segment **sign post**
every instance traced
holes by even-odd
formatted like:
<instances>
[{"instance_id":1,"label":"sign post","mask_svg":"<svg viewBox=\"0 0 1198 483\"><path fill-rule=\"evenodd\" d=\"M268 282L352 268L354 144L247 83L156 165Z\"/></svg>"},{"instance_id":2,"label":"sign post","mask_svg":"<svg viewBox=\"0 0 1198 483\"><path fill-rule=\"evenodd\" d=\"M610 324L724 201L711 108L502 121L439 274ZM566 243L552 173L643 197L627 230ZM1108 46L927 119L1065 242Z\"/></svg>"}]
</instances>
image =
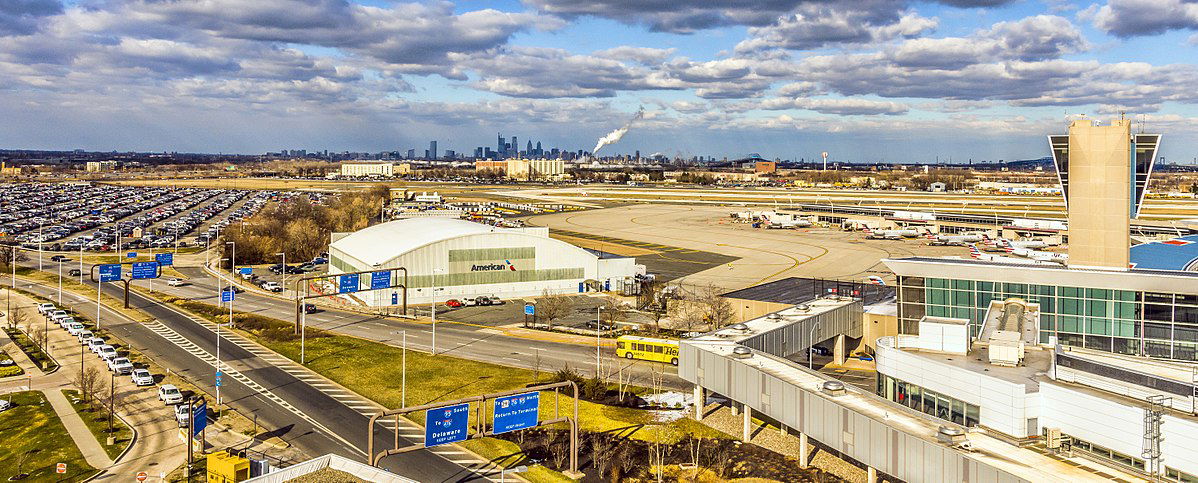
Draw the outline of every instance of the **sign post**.
<instances>
[{"instance_id":1,"label":"sign post","mask_svg":"<svg viewBox=\"0 0 1198 483\"><path fill-rule=\"evenodd\" d=\"M65 463L57 463L56 466L56 473L61 474L65 474L67 471L67 464Z\"/></svg>"}]
</instances>

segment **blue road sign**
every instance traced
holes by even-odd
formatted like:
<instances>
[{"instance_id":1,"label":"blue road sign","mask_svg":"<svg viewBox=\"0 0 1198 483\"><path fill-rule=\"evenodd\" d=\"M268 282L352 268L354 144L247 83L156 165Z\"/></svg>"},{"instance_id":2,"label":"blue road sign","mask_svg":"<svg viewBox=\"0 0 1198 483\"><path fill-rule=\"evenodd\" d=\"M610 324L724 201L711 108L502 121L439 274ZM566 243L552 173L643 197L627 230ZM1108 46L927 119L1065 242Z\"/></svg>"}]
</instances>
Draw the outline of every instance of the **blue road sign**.
<instances>
[{"instance_id":1,"label":"blue road sign","mask_svg":"<svg viewBox=\"0 0 1198 483\"><path fill-rule=\"evenodd\" d=\"M534 315L535 313L535 305L531 304L525 304L524 309L524 314L527 315Z\"/></svg>"},{"instance_id":2,"label":"blue road sign","mask_svg":"<svg viewBox=\"0 0 1198 483\"><path fill-rule=\"evenodd\" d=\"M215 386L218 387L222 386L222 373L218 370L215 374Z\"/></svg>"},{"instance_id":3,"label":"blue road sign","mask_svg":"<svg viewBox=\"0 0 1198 483\"><path fill-rule=\"evenodd\" d=\"M127 258L137 258L138 255L137 252L128 252L127 254Z\"/></svg>"},{"instance_id":4,"label":"blue road sign","mask_svg":"<svg viewBox=\"0 0 1198 483\"><path fill-rule=\"evenodd\" d=\"M164 266L169 266L173 265L173 253L162 253L155 255L155 259L158 264Z\"/></svg>"},{"instance_id":5,"label":"blue road sign","mask_svg":"<svg viewBox=\"0 0 1198 483\"><path fill-rule=\"evenodd\" d=\"M132 264L131 275L133 279L152 279L158 277L158 268L159 266L157 262L136 262Z\"/></svg>"},{"instance_id":6,"label":"blue road sign","mask_svg":"<svg viewBox=\"0 0 1198 483\"><path fill-rule=\"evenodd\" d=\"M220 300L223 304L223 302L232 302L235 298L235 291L231 290L222 290L221 293Z\"/></svg>"},{"instance_id":7,"label":"blue road sign","mask_svg":"<svg viewBox=\"0 0 1198 483\"><path fill-rule=\"evenodd\" d=\"M388 271L371 272L370 289L374 290L390 288L391 282L391 272Z\"/></svg>"},{"instance_id":8,"label":"blue road sign","mask_svg":"<svg viewBox=\"0 0 1198 483\"><path fill-rule=\"evenodd\" d=\"M392 295L391 300L391 304L393 305L397 305L398 303L398 292L393 292Z\"/></svg>"},{"instance_id":9,"label":"blue road sign","mask_svg":"<svg viewBox=\"0 0 1198 483\"><path fill-rule=\"evenodd\" d=\"M346 293L355 292L359 290L360 279L359 274L346 274L338 277L338 293Z\"/></svg>"},{"instance_id":10,"label":"blue road sign","mask_svg":"<svg viewBox=\"0 0 1198 483\"><path fill-rule=\"evenodd\" d=\"M493 414L494 418L493 433L498 434L537 426L539 410L539 391L526 393L496 398L494 402Z\"/></svg>"},{"instance_id":11,"label":"blue road sign","mask_svg":"<svg viewBox=\"0 0 1198 483\"><path fill-rule=\"evenodd\" d=\"M240 274L247 275L252 274L252 267L242 267L238 270Z\"/></svg>"},{"instance_id":12,"label":"blue road sign","mask_svg":"<svg viewBox=\"0 0 1198 483\"><path fill-rule=\"evenodd\" d=\"M122 266L118 264L106 264L99 266L100 282L106 282L119 281L121 278Z\"/></svg>"},{"instance_id":13,"label":"blue road sign","mask_svg":"<svg viewBox=\"0 0 1198 483\"><path fill-rule=\"evenodd\" d=\"M193 424L192 437L194 438L199 435L201 431L207 426L206 409L206 402L204 402L199 405L193 407L192 417L193 419Z\"/></svg>"},{"instance_id":14,"label":"blue road sign","mask_svg":"<svg viewBox=\"0 0 1198 483\"><path fill-rule=\"evenodd\" d=\"M426 423L425 446L430 447L458 442L466 440L468 434L469 406L468 402L456 405L426 410Z\"/></svg>"}]
</instances>

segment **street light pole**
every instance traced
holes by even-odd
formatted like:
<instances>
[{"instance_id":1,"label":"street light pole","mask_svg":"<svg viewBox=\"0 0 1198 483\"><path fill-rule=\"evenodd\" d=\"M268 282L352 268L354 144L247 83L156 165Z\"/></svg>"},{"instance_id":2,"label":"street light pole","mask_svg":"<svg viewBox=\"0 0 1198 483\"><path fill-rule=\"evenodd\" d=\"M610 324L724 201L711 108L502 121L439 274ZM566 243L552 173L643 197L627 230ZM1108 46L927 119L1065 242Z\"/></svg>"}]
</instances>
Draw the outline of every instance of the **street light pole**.
<instances>
[{"instance_id":1,"label":"street light pole","mask_svg":"<svg viewBox=\"0 0 1198 483\"><path fill-rule=\"evenodd\" d=\"M602 306L597 306L596 309L596 374L595 376L597 380L600 376L600 372L601 368L600 363L600 341L601 319L601 312Z\"/></svg>"},{"instance_id":2,"label":"street light pole","mask_svg":"<svg viewBox=\"0 0 1198 483\"><path fill-rule=\"evenodd\" d=\"M58 263L57 271L58 281L58 287L57 302L60 307L62 304L62 277L61 273L63 261L62 263L61 259Z\"/></svg>"},{"instance_id":3,"label":"street light pole","mask_svg":"<svg viewBox=\"0 0 1198 483\"><path fill-rule=\"evenodd\" d=\"M306 307L301 307L301 365L305 364L306 360L306 315L307 311Z\"/></svg>"},{"instance_id":4,"label":"street light pole","mask_svg":"<svg viewBox=\"0 0 1198 483\"><path fill-rule=\"evenodd\" d=\"M282 257L282 266L281 270L282 280L282 286L283 290L282 295L285 296L286 294L286 286L287 288L286 279L286 271L287 267L286 263L285 252L275 253Z\"/></svg>"},{"instance_id":5,"label":"street light pole","mask_svg":"<svg viewBox=\"0 0 1198 483\"><path fill-rule=\"evenodd\" d=\"M812 326L809 332L809 337L808 341L809 345L808 351L809 355L809 369L813 369L813 352L814 344L813 335L815 328L820 325L820 321L815 321Z\"/></svg>"},{"instance_id":6,"label":"street light pole","mask_svg":"<svg viewBox=\"0 0 1198 483\"><path fill-rule=\"evenodd\" d=\"M79 253L79 281L82 285L83 281L83 259L84 253L83 249L83 245L81 242Z\"/></svg>"},{"instance_id":7,"label":"street light pole","mask_svg":"<svg viewBox=\"0 0 1198 483\"><path fill-rule=\"evenodd\" d=\"M436 274L442 270L435 267L432 271L432 279L431 300L430 304L432 325L432 343L431 352L433 356L437 355L436 336L436 304L435 295L437 290L436 281Z\"/></svg>"},{"instance_id":8,"label":"street light pole","mask_svg":"<svg viewBox=\"0 0 1198 483\"><path fill-rule=\"evenodd\" d=\"M219 377L221 373L220 342L221 340L220 333L220 325L219 318L216 323L215 333L216 335L216 373ZM231 325L233 314L232 304L233 305L232 299L234 295L231 294L229 304L229 319ZM216 390L217 406L221 405L220 385L216 385ZM218 301L222 299L222 290L220 284L220 277L217 282L218 294ZM234 292L232 281L229 282L229 291ZM222 262L227 259L223 258L219 261Z\"/></svg>"},{"instance_id":9,"label":"street light pole","mask_svg":"<svg viewBox=\"0 0 1198 483\"><path fill-rule=\"evenodd\" d=\"M236 275L235 254L235 242L226 242L227 245L232 245L232 249L231 256L229 259L231 263L231 269L230 271L231 275ZM231 285L233 283L232 278L230 280Z\"/></svg>"}]
</instances>

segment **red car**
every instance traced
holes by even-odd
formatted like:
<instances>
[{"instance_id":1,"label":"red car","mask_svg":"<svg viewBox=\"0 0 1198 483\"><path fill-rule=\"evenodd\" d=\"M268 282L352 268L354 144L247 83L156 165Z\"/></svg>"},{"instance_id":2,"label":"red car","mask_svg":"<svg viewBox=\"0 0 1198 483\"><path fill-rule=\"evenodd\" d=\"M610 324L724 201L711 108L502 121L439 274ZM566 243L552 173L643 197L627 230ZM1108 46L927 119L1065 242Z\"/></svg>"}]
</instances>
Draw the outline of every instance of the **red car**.
<instances>
[{"instance_id":1,"label":"red car","mask_svg":"<svg viewBox=\"0 0 1198 483\"><path fill-rule=\"evenodd\" d=\"M463 302L459 300L455 299L450 299L445 302L445 306L455 308L464 306Z\"/></svg>"}]
</instances>

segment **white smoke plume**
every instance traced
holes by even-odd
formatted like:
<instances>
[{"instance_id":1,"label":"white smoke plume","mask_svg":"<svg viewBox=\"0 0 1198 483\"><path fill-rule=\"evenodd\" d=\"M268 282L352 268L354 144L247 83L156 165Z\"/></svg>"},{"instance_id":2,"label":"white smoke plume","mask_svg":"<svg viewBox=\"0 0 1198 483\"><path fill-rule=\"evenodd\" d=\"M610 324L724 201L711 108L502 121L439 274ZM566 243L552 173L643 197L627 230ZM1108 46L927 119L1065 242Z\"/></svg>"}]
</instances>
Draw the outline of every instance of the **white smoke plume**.
<instances>
[{"instance_id":1,"label":"white smoke plume","mask_svg":"<svg viewBox=\"0 0 1198 483\"><path fill-rule=\"evenodd\" d=\"M592 151L592 155L596 154L601 148L619 141L629 130L636 121L642 119L644 114L644 110L642 106L637 112L631 120L621 127L611 132L599 139L595 147Z\"/></svg>"}]
</instances>

